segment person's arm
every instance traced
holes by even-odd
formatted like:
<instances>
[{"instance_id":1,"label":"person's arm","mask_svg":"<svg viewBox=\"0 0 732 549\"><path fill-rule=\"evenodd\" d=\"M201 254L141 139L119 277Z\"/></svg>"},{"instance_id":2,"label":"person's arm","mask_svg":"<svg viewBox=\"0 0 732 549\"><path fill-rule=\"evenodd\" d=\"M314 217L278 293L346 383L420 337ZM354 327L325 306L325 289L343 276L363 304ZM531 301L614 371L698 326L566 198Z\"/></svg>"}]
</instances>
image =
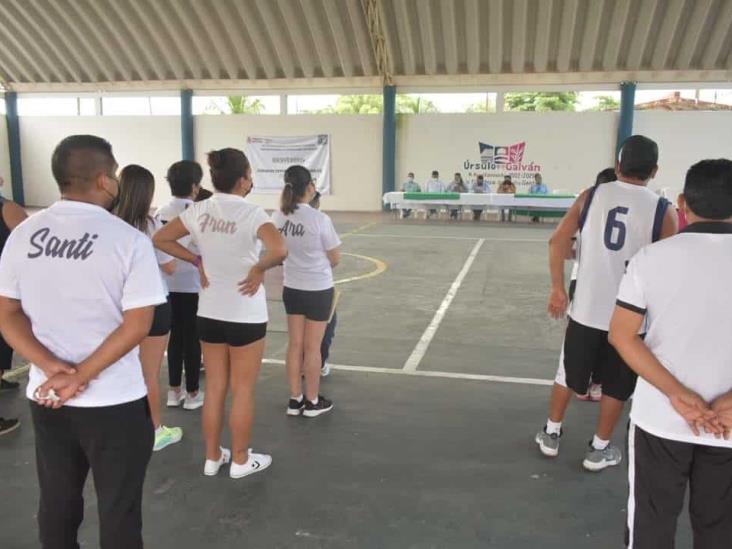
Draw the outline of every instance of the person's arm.
<instances>
[{"instance_id":1,"label":"person's arm","mask_svg":"<svg viewBox=\"0 0 732 549\"><path fill-rule=\"evenodd\" d=\"M663 222L660 237L661 240L677 234L678 230L678 217L674 207L670 204L666 211Z\"/></svg>"},{"instance_id":2,"label":"person's arm","mask_svg":"<svg viewBox=\"0 0 732 549\"><path fill-rule=\"evenodd\" d=\"M548 311L551 317L556 319L561 318L566 314L568 299L565 286L564 267L564 260L571 255L573 240L579 228L581 212L587 198L587 191L584 191L577 199L562 219L549 240L549 264L551 280L551 288L548 305Z\"/></svg>"},{"instance_id":3,"label":"person's arm","mask_svg":"<svg viewBox=\"0 0 732 549\"><path fill-rule=\"evenodd\" d=\"M3 220L11 231L26 219L29 218L24 208L13 202L8 201L3 204L2 211Z\"/></svg>"},{"instance_id":4,"label":"person's arm","mask_svg":"<svg viewBox=\"0 0 732 549\"><path fill-rule=\"evenodd\" d=\"M159 265L161 269L166 275L170 276L174 274L176 270L176 260L172 260L165 263Z\"/></svg>"},{"instance_id":5,"label":"person's arm","mask_svg":"<svg viewBox=\"0 0 732 549\"><path fill-rule=\"evenodd\" d=\"M332 267L336 267L340 263L341 255L340 247L338 247L333 249L325 251L331 266Z\"/></svg>"},{"instance_id":6,"label":"person's arm","mask_svg":"<svg viewBox=\"0 0 732 549\"><path fill-rule=\"evenodd\" d=\"M668 397L672 406L688 423L694 434L699 435L702 428L719 436L721 429L710 421L714 420L716 414L700 396L683 385L661 364L645 343L638 333L645 315L617 304L611 321L608 339L629 367L641 377Z\"/></svg>"},{"instance_id":7,"label":"person's arm","mask_svg":"<svg viewBox=\"0 0 732 549\"><path fill-rule=\"evenodd\" d=\"M257 237L263 242L265 249L265 253L260 259L260 261L251 268L246 278L239 282L239 290L243 295L252 296L257 292L264 279L264 275L267 270L283 263L287 256L287 249L285 239L277 229L273 223L268 221L261 224L257 232Z\"/></svg>"},{"instance_id":8,"label":"person's arm","mask_svg":"<svg viewBox=\"0 0 732 549\"><path fill-rule=\"evenodd\" d=\"M20 300L0 296L0 327L4 339L15 351L42 370L47 377L52 377L60 373L71 374L76 371L71 365L55 356L36 338L32 330L31 322L24 312Z\"/></svg>"},{"instance_id":9,"label":"person's arm","mask_svg":"<svg viewBox=\"0 0 732 549\"><path fill-rule=\"evenodd\" d=\"M153 235L153 244L159 250L175 258L192 264L198 268L201 281L202 288L207 288L209 284L201 258L179 243L178 240L190 234L190 233L179 217L176 218L167 223Z\"/></svg>"}]
</instances>

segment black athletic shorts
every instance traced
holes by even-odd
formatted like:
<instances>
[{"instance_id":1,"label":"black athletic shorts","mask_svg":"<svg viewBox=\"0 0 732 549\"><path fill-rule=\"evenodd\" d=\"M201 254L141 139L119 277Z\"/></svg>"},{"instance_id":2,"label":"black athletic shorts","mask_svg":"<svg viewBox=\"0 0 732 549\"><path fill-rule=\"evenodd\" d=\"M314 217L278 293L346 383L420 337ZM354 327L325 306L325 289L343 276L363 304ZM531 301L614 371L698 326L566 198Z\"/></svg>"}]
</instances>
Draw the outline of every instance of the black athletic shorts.
<instances>
[{"instance_id":1,"label":"black athletic shorts","mask_svg":"<svg viewBox=\"0 0 732 549\"><path fill-rule=\"evenodd\" d=\"M320 291L308 291L300 290L284 287L283 292L283 300L287 315L301 315L305 316L307 320L316 321L328 321L334 297L334 288Z\"/></svg>"},{"instance_id":2,"label":"black athletic shorts","mask_svg":"<svg viewBox=\"0 0 732 549\"><path fill-rule=\"evenodd\" d=\"M582 325L570 318L567 327L560 365L564 370L566 386L579 394L586 394L593 371L599 371L602 381L603 393L620 401L627 401L634 392L637 376L626 364L614 348L608 341L608 332Z\"/></svg>"},{"instance_id":3,"label":"black athletic shorts","mask_svg":"<svg viewBox=\"0 0 732 549\"><path fill-rule=\"evenodd\" d=\"M166 336L170 331L171 327L171 308L169 300L155 307L153 321L150 331L148 335L150 337Z\"/></svg>"},{"instance_id":4,"label":"black athletic shorts","mask_svg":"<svg viewBox=\"0 0 732 549\"><path fill-rule=\"evenodd\" d=\"M220 344L224 344L234 347L238 347L245 346L260 340L266 336L267 327L267 323L244 323L230 322L197 316L197 330L199 338L203 343Z\"/></svg>"}]
</instances>

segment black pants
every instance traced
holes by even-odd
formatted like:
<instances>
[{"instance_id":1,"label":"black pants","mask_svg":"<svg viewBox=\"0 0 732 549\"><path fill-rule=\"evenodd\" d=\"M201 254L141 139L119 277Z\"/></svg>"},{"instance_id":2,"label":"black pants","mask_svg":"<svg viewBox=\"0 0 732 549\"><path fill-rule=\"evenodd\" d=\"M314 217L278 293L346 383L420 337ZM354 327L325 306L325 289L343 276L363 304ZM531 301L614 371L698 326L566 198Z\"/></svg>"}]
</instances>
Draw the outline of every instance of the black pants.
<instances>
[{"instance_id":1,"label":"black pants","mask_svg":"<svg viewBox=\"0 0 732 549\"><path fill-rule=\"evenodd\" d=\"M84 515L83 490L88 473L91 468L97 496L100 534L100 548L105 549L137 549L143 547L141 507L143 484L154 441L154 432L146 398L115 406L92 408L64 407L57 410L45 409L34 402L30 403L36 442L36 456L40 495L38 518L40 543L43 549L78 549L77 532Z\"/></svg>"},{"instance_id":2,"label":"black pants","mask_svg":"<svg viewBox=\"0 0 732 549\"><path fill-rule=\"evenodd\" d=\"M0 376L2 376L5 371L12 369L12 364L13 350L7 343L0 334Z\"/></svg>"},{"instance_id":3,"label":"black pants","mask_svg":"<svg viewBox=\"0 0 732 549\"><path fill-rule=\"evenodd\" d=\"M321 352L322 362L321 367L325 365L329 356L330 348L335 334L335 330L337 325L337 312L334 310L333 317L327 325L321 345Z\"/></svg>"},{"instance_id":4,"label":"black pants","mask_svg":"<svg viewBox=\"0 0 732 549\"><path fill-rule=\"evenodd\" d=\"M629 508L625 542L633 549L673 549L678 516L682 510L687 484L690 490L689 510L693 532L693 549L729 549L732 545L732 449L680 442L654 436L631 423L629 434L628 460L629 464Z\"/></svg>"},{"instance_id":5,"label":"black pants","mask_svg":"<svg viewBox=\"0 0 732 549\"><path fill-rule=\"evenodd\" d=\"M198 303L198 294L173 292L169 294L172 314L171 319L171 330L168 345L168 363L169 383L170 387L180 387L182 380L182 373L185 366L186 391L190 393L198 391L201 363L201 347L196 327Z\"/></svg>"}]
</instances>

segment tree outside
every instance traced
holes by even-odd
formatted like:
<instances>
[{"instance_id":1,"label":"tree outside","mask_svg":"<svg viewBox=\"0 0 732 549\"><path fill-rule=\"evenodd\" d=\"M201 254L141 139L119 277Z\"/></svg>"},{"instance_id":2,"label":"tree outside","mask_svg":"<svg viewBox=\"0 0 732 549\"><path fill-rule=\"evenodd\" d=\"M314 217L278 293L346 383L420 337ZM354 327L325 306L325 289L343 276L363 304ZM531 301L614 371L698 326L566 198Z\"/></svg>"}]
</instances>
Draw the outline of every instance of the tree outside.
<instances>
[{"instance_id":1,"label":"tree outside","mask_svg":"<svg viewBox=\"0 0 732 549\"><path fill-rule=\"evenodd\" d=\"M614 111L619 110L620 104L618 100L613 97L609 96L599 96L595 98L596 100L596 105L588 110L595 111Z\"/></svg>"},{"instance_id":2,"label":"tree outside","mask_svg":"<svg viewBox=\"0 0 732 549\"><path fill-rule=\"evenodd\" d=\"M383 111L383 96L379 95L342 95L338 99L335 105L313 111L309 111L314 114L381 114ZM406 95L397 95L396 102L396 112L399 114L407 114L430 113L439 112L434 103L423 98Z\"/></svg>"},{"instance_id":3,"label":"tree outside","mask_svg":"<svg viewBox=\"0 0 732 549\"><path fill-rule=\"evenodd\" d=\"M575 111L579 100L577 92L518 92L505 94L504 101L507 111L534 111L538 112L557 111Z\"/></svg>"}]
</instances>

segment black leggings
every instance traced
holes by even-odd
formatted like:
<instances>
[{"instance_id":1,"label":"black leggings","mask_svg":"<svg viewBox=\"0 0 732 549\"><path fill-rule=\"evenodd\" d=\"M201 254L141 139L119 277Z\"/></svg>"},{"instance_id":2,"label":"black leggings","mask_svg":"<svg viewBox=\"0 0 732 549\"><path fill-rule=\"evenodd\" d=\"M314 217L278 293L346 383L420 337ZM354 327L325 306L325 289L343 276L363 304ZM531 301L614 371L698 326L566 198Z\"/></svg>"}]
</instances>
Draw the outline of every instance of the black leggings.
<instances>
[{"instance_id":1,"label":"black leggings","mask_svg":"<svg viewBox=\"0 0 732 549\"><path fill-rule=\"evenodd\" d=\"M171 320L171 330L168 345L168 363L169 383L170 387L180 387L182 380L182 373L185 365L186 390L190 393L198 391L201 363L201 348L196 326L198 303L198 294L171 292L169 296L172 311Z\"/></svg>"}]
</instances>

